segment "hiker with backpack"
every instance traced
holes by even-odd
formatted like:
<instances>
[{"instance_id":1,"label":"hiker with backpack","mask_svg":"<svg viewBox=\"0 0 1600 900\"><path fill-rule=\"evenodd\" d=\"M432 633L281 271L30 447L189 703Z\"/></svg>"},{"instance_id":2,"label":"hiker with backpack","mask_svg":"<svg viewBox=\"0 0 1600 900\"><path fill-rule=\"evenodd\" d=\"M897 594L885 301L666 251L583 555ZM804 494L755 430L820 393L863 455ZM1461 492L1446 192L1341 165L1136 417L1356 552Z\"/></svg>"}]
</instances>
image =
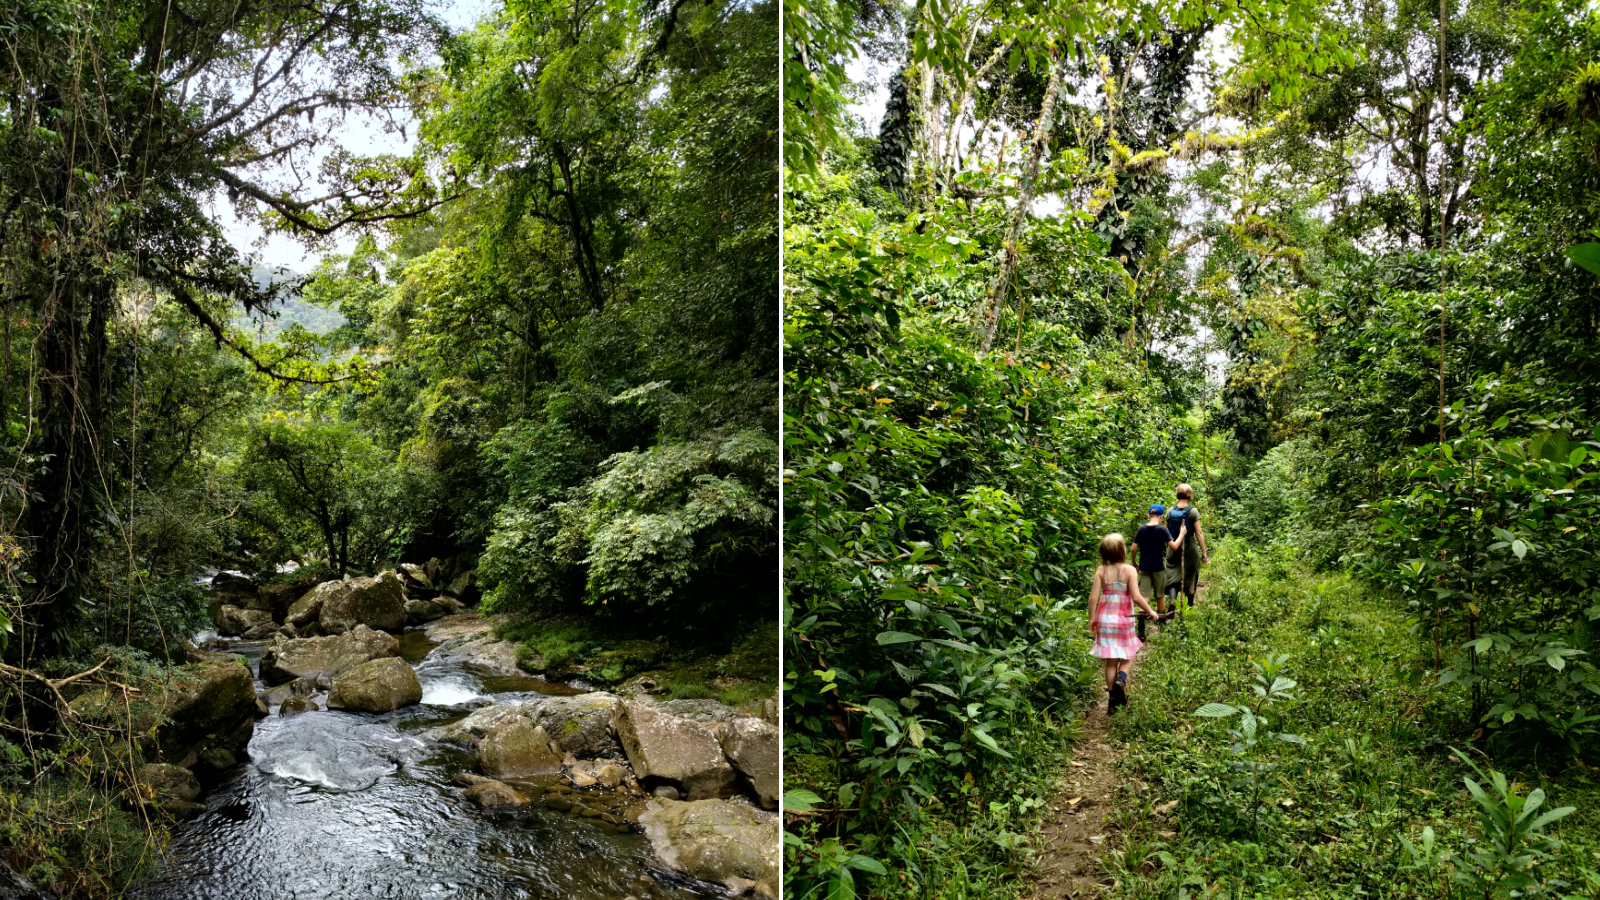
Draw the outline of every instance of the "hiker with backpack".
<instances>
[{"instance_id":1,"label":"hiker with backpack","mask_svg":"<svg viewBox=\"0 0 1600 900\"><path fill-rule=\"evenodd\" d=\"M1176 579L1177 573L1166 572L1166 562L1169 552L1181 547L1187 532L1182 530L1176 538L1170 535L1164 521L1167 509L1157 502L1148 509L1148 521L1135 532L1132 550L1134 563L1138 571L1138 585L1142 595L1155 601L1158 611L1158 618L1165 618L1168 606L1166 593L1168 577ZM1138 619L1138 637L1144 638L1147 619L1141 612Z\"/></svg>"},{"instance_id":2,"label":"hiker with backpack","mask_svg":"<svg viewBox=\"0 0 1600 900\"><path fill-rule=\"evenodd\" d=\"M1181 542L1182 546L1169 552L1166 565L1169 572L1166 588L1168 597L1173 600L1175 609L1179 590L1186 596L1189 609L1194 605L1200 566L1210 562L1198 511L1191 505L1193 490L1189 484L1181 483L1175 489L1176 503L1167 513L1167 529L1173 541Z\"/></svg>"}]
</instances>

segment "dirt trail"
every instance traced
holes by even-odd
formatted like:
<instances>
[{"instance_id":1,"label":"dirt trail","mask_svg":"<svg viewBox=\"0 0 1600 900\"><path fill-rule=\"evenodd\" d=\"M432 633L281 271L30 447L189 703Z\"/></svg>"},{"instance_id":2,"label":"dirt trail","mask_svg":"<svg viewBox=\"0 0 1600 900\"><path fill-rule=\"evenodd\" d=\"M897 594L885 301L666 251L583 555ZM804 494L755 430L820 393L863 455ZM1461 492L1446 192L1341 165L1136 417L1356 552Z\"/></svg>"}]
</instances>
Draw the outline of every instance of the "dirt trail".
<instances>
[{"instance_id":1,"label":"dirt trail","mask_svg":"<svg viewBox=\"0 0 1600 900\"><path fill-rule=\"evenodd\" d=\"M1099 855L1115 843L1115 824L1108 820L1115 807L1122 782L1115 766L1121 750L1111 742L1104 688L1082 723L1082 736L1073 747L1073 754L1044 816L1036 845L1039 850L1028 900L1082 900L1101 896ZM1152 625L1147 648L1136 657L1130 679L1130 697L1140 691L1139 677L1145 656L1160 646L1160 629ZM1197 585L1197 604L1204 601L1204 582Z\"/></svg>"}]
</instances>

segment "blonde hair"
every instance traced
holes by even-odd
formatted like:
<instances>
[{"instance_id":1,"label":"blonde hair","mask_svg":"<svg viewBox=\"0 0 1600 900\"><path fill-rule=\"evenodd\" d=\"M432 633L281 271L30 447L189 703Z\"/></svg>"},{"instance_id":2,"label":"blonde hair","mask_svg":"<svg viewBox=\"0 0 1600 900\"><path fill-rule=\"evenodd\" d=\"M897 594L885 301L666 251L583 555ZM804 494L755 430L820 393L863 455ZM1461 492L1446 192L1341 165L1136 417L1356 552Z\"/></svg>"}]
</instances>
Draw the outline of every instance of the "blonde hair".
<instances>
[{"instance_id":1,"label":"blonde hair","mask_svg":"<svg viewBox=\"0 0 1600 900\"><path fill-rule=\"evenodd\" d=\"M1176 488L1176 497L1179 499L1192 499L1193 491L1192 487L1186 483L1180 483Z\"/></svg>"},{"instance_id":2,"label":"blonde hair","mask_svg":"<svg viewBox=\"0 0 1600 900\"><path fill-rule=\"evenodd\" d=\"M1113 533L1105 536L1099 543L1099 554L1103 564L1109 566L1126 563L1127 549L1125 538L1119 533Z\"/></svg>"}]
</instances>

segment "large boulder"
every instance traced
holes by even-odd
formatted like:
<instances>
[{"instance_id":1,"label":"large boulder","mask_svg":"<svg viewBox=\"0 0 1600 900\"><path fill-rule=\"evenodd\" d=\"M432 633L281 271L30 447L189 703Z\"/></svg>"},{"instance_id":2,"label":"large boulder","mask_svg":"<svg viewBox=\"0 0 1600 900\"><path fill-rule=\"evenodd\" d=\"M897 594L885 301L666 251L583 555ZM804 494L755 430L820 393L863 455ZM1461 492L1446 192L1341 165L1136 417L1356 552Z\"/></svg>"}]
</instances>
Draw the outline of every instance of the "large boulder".
<instances>
[{"instance_id":1,"label":"large boulder","mask_svg":"<svg viewBox=\"0 0 1600 900\"><path fill-rule=\"evenodd\" d=\"M655 707L658 711L671 715L695 721L714 727L719 723L728 723L743 716L739 711L717 700L705 699L687 699L656 702Z\"/></svg>"},{"instance_id":2,"label":"large boulder","mask_svg":"<svg viewBox=\"0 0 1600 900\"><path fill-rule=\"evenodd\" d=\"M399 643L393 636L372 630L364 625L358 625L346 634L279 641L266 649L260 664L261 679L271 685L304 677L333 676L354 666L376 659L399 656Z\"/></svg>"},{"instance_id":3,"label":"large boulder","mask_svg":"<svg viewBox=\"0 0 1600 900\"><path fill-rule=\"evenodd\" d=\"M138 772L139 784L149 792L149 796L158 801L173 800L188 802L193 801L199 796L201 789L200 783L188 769L166 763L150 763L139 767Z\"/></svg>"},{"instance_id":4,"label":"large boulder","mask_svg":"<svg viewBox=\"0 0 1600 900\"><path fill-rule=\"evenodd\" d=\"M777 809L780 767L780 745L778 728L758 718L742 717L719 726L718 735L724 753L739 771L747 777L762 806L771 809Z\"/></svg>"},{"instance_id":5,"label":"large boulder","mask_svg":"<svg viewBox=\"0 0 1600 900\"><path fill-rule=\"evenodd\" d=\"M390 711L420 702L422 695L420 681L411 666L398 657L386 657L359 664L344 671L334 678L327 702L328 708L377 713Z\"/></svg>"},{"instance_id":6,"label":"large boulder","mask_svg":"<svg viewBox=\"0 0 1600 900\"><path fill-rule=\"evenodd\" d=\"M288 612L296 602L317 585L314 580L302 577L291 581L275 581L262 585L258 592L263 602L263 608L271 609L276 620L282 622L287 620Z\"/></svg>"},{"instance_id":7,"label":"large boulder","mask_svg":"<svg viewBox=\"0 0 1600 900\"><path fill-rule=\"evenodd\" d=\"M508 716L488 730L478 746L478 762L484 773L495 778L515 778L559 773L563 767L563 755L544 728L533 724L525 714Z\"/></svg>"},{"instance_id":8,"label":"large boulder","mask_svg":"<svg viewBox=\"0 0 1600 900\"><path fill-rule=\"evenodd\" d=\"M773 900L778 896L778 858L780 839L777 814L761 811L741 802L720 800L682 801L659 799L650 801L640 820L657 856L670 867L706 881L719 882L736 896L749 894Z\"/></svg>"},{"instance_id":9,"label":"large boulder","mask_svg":"<svg viewBox=\"0 0 1600 900\"><path fill-rule=\"evenodd\" d=\"M438 663L457 663L495 672L510 674L524 674L517 663L517 645L512 641L500 639L494 635L491 623L485 620L475 611L454 613L430 623L424 629L426 636L439 644L430 653L430 659ZM441 603L442 597L431 602Z\"/></svg>"},{"instance_id":10,"label":"large boulder","mask_svg":"<svg viewBox=\"0 0 1600 900\"><path fill-rule=\"evenodd\" d=\"M626 699L615 706L613 728L640 783L668 782L678 787L689 800L698 800L725 796L732 793L737 781L736 772L725 757L716 733L705 724L661 712L651 705Z\"/></svg>"},{"instance_id":11,"label":"large boulder","mask_svg":"<svg viewBox=\"0 0 1600 900\"><path fill-rule=\"evenodd\" d=\"M432 601L416 599L406 601L404 605L407 621L414 625L422 624L436 620L443 617L452 611L449 607Z\"/></svg>"},{"instance_id":12,"label":"large boulder","mask_svg":"<svg viewBox=\"0 0 1600 900\"><path fill-rule=\"evenodd\" d=\"M160 693L160 706L167 723L158 728L155 737L156 759L190 768L197 766L214 770L231 768L230 758L244 751L253 732L256 709L256 698L253 679L247 666L236 663L213 663L190 667L180 671Z\"/></svg>"},{"instance_id":13,"label":"large boulder","mask_svg":"<svg viewBox=\"0 0 1600 900\"><path fill-rule=\"evenodd\" d=\"M389 571L370 578L354 578L322 584L313 590L324 593L320 603L319 623L326 634L341 634L361 624L377 630L398 631L406 626L405 598L402 582L394 572Z\"/></svg>"},{"instance_id":14,"label":"large boulder","mask_svg":"<svg viewBox=\"0 0 1600 900\"><path fill-rule=\"evenodd\" d=\"M226 604L218 609L215 620L219 633L230 635L244 635L260 625L273 626L272 612L265 610L247 609L232 605Z\"/></svg>"},{"instance_id":15,"label":"large boulder","mask_svg":"<svg viewBox=\"0 0 1600 900\"><path fill-rule=\"evenodd\" d=\"M544 727L562 750L579 758L619 757L623 751L610 730L621 700L615 695L604 692L591 692L572 696L554 696L541 699L528 705L528 713L534 724Z\"/></svg>"},{"instance_id":16,"label":"large boulder","mask_svg":"<svg viewBox=\"0 0 1600 900\"><path fill-rule=\"evenodd\" d=\"M459 721L444 728L437 732L439 739L456 744L475 747L489 731L502 722L512 717L526 715L526 711L521 704L514 703L486 706L475 710Z\"/></svg>"},{"instance_id":17,"label":"large boulder","mask_svg":"<svg viewBox=\"0 0 1600 900\"><path fill-rule=\"evenodd\" d=\"M477 584L477 575L476 570L470 570L462 573L454 578L444 590L446 594L466 603L476 602L480 594Z\"/></svg>"},{"instance_id":18,"label":"large boulder","mask_svg":"<svg viewBox=\"0 0 1600 900\"><path fill-rule=\"evenodd\" d=\"M171 679L156 686L141 697L131 699L105 688L93 688L71 701L72 711L79 717L127 726L129 719L148 760L200 771L209 778L231 767L249 742L258 710L251 671L242 663L226 661L197 664L176 671Z\"/></svg>"},{"instance_id":19,"label":"large boulder","mask_svg":"<svg viewBox=\"0 0 1600 900\"><path fill-rule=\"evenodd\" d=\"M432 578L428 572L427 567L420 565L407 563L399 565L399 573L407 587L416 587L425 590L434 590L435 586Z\"/></svg>"},{"instance_id":20,"label":"large boulder","mask_svg":"<svg viewBox=\"0 0 1600 900\"><path fill-rule=\"evenodd\" d=\"M319 621L322 605L325 599L346 583L336 580L314 586L289 605L283 620L286 625L292 625L300 628Z\"/></svg>"}]
</instances>

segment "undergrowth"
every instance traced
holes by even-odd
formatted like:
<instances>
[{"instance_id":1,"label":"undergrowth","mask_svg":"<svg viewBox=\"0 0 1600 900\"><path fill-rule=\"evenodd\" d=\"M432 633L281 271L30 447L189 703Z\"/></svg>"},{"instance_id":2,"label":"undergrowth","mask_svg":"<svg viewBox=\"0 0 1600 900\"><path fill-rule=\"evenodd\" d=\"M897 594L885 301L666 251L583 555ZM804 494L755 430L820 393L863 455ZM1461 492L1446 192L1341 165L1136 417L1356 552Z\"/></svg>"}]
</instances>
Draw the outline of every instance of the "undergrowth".
<instances>
[{"instance_id":1,"label":"undergrowth","mask_svg":"<svg viewBox=\"0 0 1600 900\"><path fill-rule=\"evenodd\" d=\"M1230 548L1208 572L1208 606L1169 628L1160 653L1148 655L1125 714L1115 721L1115 736L1123 746L1124 792L1119 845L1102 858L1110 896L1121 898L1341 898L1592 897L1600 895L1600 783L1582 761L1505 772L1510 794L1526 798L1542 790L1545 806L1525 818L1524 826L1559 806L1576 810L1543 828L1557 842L1519 864L1498 850L1463 779L1472 778L1494 800L1491 768L1508 764L1487 758L1459 736L1469 734L1467 701L1458 693L1432 688L1431 662L1397 605L1344 575L1315 577ZM1295 683L1270 708L1271 729L1303 737L1305 744L1274 740L1244 748L1228 724L1194 714L1207 703L1242 705L1259 699L1251 687L1258 668L1285 655L1281 676Z\"/></svg>"},{"instance_id":2,"label":"undergrowth","mask_svg":"<svg viewBox=\"0 0 1600 900\"><path fill-rule=\"evenodd\" d=\"M643 677L640 687L660 699L714 699L732 706L740 706L770 698L776 689L777 633L768 625L757 624L716 636L701 635L693 639L671 639L635 631L615 624L588 620L557 620L523 617L501 619L495 626L497 636L517 643L517 662L523 669L557 679L579 679L601 687L616 687Z\"/></svg>"}]
</instances>

